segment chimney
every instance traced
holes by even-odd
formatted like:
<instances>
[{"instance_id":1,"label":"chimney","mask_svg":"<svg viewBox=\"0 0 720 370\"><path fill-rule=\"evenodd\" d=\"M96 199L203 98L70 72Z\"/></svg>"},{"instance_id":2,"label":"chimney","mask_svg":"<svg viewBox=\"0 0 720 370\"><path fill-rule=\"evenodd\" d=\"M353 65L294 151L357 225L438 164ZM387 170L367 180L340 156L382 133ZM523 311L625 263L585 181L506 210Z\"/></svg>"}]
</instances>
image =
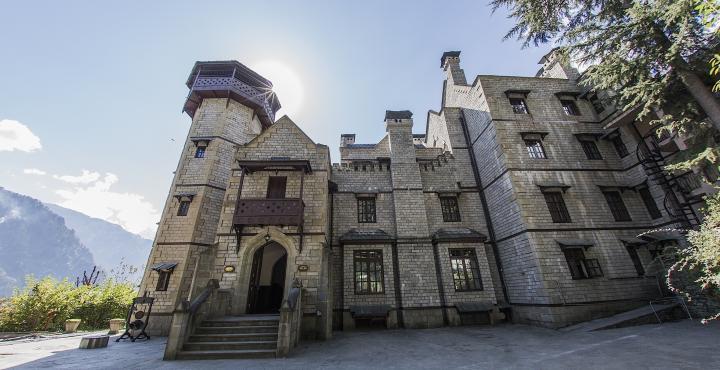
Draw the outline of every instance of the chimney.
<instances>
[{"instance_id":1,"label":"chimney","mask_svg":"<svg viewBox=\"0 0 720 370\"><path fill-rule=\"evenodd\" d=\"M341 136L341 140L340 147L346 147L347 145L354 144L355 142L355 134L342 134Z\"/></svg>"},{"instance_id":2,"label":"chimney","mask_svg":"<svg viewBox=\"0 0 720 370\"><path fill-rule=\"evenodd\" d=\"M580 75L577 69L571 66L567 61L562 58L559 48L555 48L542 57L538 64L542 64L540 70L536 73L536 77L566 79L576 81L579 79Z\"/></svg>"},{"instance_id":3,"label":"chimney","mask_svg":"<svg viewBox=\"0 0 720 370\"><path fill-rule=\"evenodd\" d=\"M466 85L467 83L463 69L460 68L460 51L448 51L444 52L441 58L441 67L445 71L447 75L447 79L452 81L456 85Z\"/></svg>"}]
</instances>

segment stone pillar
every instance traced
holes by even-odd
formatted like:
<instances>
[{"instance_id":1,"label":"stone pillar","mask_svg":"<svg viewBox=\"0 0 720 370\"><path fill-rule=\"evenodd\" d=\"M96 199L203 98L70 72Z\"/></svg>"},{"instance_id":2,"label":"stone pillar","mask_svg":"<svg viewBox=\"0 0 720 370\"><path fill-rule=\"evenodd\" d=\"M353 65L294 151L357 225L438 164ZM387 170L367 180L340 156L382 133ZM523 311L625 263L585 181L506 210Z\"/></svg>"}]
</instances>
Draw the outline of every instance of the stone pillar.
<instances>
[{"instance_id":1,"label":"stone pillar","mask_svg":"<svg viewBox=\"0 0 720 370\"><path fill-rule=\"evenodd\" d=\"M403 318L405 327L412 328L442 326L443 318L435 273L435 261L429 231L427 216L425 209L423 190L419 166L416 160L416 155L412 135L412 113L408 111L387 111L385 121L390 147L391 173L397 233L398 262L403 308ZM418 310L424 306L426 310Z\"/></svg>"}]
</instances>

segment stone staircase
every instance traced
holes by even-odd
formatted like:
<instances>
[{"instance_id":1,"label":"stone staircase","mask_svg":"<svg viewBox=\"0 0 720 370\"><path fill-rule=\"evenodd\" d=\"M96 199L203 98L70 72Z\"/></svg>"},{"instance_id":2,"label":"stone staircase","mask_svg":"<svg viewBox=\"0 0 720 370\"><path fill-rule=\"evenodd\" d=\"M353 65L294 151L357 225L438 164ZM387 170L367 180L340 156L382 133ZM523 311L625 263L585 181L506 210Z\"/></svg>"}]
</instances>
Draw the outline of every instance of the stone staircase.
<instances>
[{"instance_id":1,"label":"stone staircase","mask_svg":"<svg viewBox=\"0 0 720 370\"><path fill-rule=\"evenodd\" d=\"M279 315L244 315L242 316L233 316L209 319L202 322L189 337L177 355L177 359L189 360L198 359L226 359L249 358L276 358L279 320Z\"/></svg>"}]
</instances>

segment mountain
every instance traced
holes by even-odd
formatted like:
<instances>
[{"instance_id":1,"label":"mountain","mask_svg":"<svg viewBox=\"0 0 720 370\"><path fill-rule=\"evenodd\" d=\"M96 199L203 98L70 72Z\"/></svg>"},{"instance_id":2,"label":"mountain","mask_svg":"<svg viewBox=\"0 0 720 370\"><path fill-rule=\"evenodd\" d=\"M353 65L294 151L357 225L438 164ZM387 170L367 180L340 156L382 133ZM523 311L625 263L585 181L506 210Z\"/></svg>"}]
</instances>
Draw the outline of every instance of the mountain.
<instances>
[{"instance_id":1,"label":"mountain","mask_svg":"<svg viewBox=\"0 0 720 370\"><path fill-rule=\"evenodd\" d=\"M13 287L23 287L25 276L29 274L39 277L51 275L57 278L68 278L72 281L85 270L90 270L94 264L92 253L79 239L73 230L67 227L63 218L53 212L38 200L12 192L0 187L0 296L11 295Z\"/></svg>"},{"instance_id":2,"label":"mountain","mask_svg":"<svg viewBox=\"0 0 720 370\"><path fill-rule=\"evenodd\" d=\"M143 272L142 267L146 264L153 240L145 239L138 235L128 232L120 226L103 220L91 217L82 213L52 204L45 205L56 214L64 218L66 226L74 230L81 242L91 251L98 266L107 272L113 269L117 270L121 261L125 264L138 268L138 272L132 278L139 278Z\"/></svg>"}]
</instances>

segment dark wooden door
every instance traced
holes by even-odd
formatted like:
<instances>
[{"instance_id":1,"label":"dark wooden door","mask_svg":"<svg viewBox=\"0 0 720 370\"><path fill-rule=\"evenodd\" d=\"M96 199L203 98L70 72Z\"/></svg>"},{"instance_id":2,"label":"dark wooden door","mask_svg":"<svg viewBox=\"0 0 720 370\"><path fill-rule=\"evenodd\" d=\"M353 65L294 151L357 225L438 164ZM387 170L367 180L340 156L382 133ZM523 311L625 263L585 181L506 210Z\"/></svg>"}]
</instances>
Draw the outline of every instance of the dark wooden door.
<instances>
[{"instance_id":1,"label":"dark wooden door","mask_svg":"<svg viewBox=\"0 0 720 370\"><path fill-rule=\"evenodd\" d=\"M264 247L257 250L254 254L251 269L250 280L248 292L247 303L247 313L255 313L257 306L257 299L260 281L262 266L263 257L263 253Z\"/></svg>"},{"instance_id":2,"label":"dark wooden door","mask_svg":"<svg viewBox=\"0 0 720 370\"><path fill-rule=\"evenodd\" d=\"M272 199L283 199L285 198L287 178L283 177L273 176L269 177L267 193L267 198Z\"/></svg>"}]
</instances>

